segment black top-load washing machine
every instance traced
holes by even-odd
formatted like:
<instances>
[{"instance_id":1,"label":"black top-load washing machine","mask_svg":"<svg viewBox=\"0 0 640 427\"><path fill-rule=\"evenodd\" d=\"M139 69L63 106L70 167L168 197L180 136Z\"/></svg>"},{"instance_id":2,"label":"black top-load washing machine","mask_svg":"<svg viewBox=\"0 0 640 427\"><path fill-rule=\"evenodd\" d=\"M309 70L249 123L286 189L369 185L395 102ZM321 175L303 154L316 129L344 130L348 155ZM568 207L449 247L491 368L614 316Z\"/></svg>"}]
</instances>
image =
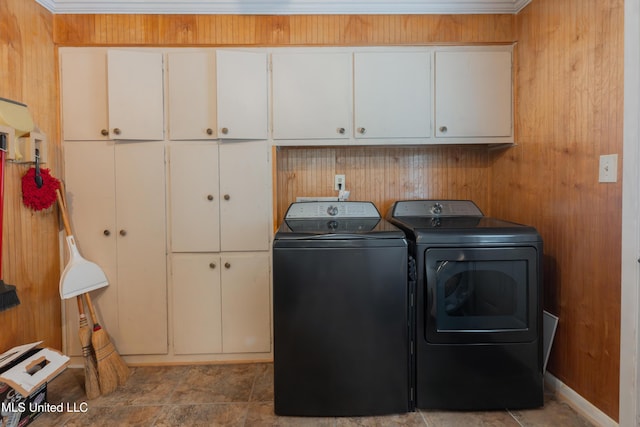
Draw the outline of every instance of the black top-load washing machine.
<instances>
[{"instance_id":1,"label":"black top-load washing machine","mask_svg":"<svg viewBox=\"0 0 640 427\"><path fill-rule=\"evenodd\" d=\"M410 253L416 263L415 292L415 366L416 408L474 410L539 407L543 405L542 310L542 267L543 243L537 231L532 227L484 216L473 202L461 200L412 200L396 202L389 213L389 221L404 230L409 241Z\"/></svg>"},{"instance_id":2,"label":"black top-load washing machine","mask_svg":"<svg viewBox=\"0 0 640 427\"><path fill-rule=\"evenodd\" d=\"M273 250L274 370L274 397L276 414L303 416L359 416L408 412L410 407L409 384L409 352L407 270L408 250L404 233L383 219L371 202L336 202L303 202L291 204L274 239Z\"/></svg>"}]
</instances>

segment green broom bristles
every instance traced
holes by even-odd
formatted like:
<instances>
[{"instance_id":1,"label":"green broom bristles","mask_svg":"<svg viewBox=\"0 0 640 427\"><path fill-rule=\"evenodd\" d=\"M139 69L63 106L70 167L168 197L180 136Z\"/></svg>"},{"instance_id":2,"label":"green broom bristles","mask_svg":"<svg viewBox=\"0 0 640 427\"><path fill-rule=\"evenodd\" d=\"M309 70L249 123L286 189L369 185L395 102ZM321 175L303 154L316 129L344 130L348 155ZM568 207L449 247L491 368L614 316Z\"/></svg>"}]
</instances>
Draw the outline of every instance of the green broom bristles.
<instances>
[{"instance_id":1,"label":"green broom bristles","mask_svg":"<svg viewBox=\"0 0 640 427\"><path fill-rule=\"evenodd\" d=\"M0 312L16 306L20 304L19 298L18 298L15 286L7 284L6 285L2 279L0 279Z\"/></svg>"}]
</instances>

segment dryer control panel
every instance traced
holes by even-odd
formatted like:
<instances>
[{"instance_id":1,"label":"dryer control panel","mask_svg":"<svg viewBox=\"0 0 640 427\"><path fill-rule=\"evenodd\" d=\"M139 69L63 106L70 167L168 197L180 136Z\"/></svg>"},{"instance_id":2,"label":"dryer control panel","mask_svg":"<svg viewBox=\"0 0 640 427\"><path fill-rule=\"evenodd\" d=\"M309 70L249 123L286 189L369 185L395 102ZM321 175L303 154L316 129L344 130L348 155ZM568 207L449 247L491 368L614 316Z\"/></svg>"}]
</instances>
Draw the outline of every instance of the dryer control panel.
<instances>
[{"instance_id":1,"label":"dryer control panel","mask_svg":"<svg viewBox=\"0 0 640 427\"><path fill-rule=\"evenodd\" d=\"M475 203L469 200L410 200L408 201L399 201L394 204L392 215L394 217L458 217L462 216L483 217L482 213Z\"/></svg>"}]
</instances>

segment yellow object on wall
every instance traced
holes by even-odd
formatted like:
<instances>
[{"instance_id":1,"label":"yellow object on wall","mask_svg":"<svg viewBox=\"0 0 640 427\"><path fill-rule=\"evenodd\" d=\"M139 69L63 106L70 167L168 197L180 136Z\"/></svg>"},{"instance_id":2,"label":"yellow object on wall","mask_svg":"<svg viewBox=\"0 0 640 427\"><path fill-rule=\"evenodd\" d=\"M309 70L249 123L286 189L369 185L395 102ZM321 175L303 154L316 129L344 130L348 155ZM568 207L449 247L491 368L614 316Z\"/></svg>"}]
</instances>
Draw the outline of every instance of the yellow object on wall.
<instances>
[{"instance_id":1,"label":"yellow object on wall","mask_svg":"<svg viewBox=\"0 0 640 427\"><path fill-rule=\"evenodd\" d=\"M5 125L15 129L15 136L18 137L22 136L32 131L34 127L34 123L26 105L18 102L3 98L0 98L0 125Z\"/></svg>"}]
</instances>

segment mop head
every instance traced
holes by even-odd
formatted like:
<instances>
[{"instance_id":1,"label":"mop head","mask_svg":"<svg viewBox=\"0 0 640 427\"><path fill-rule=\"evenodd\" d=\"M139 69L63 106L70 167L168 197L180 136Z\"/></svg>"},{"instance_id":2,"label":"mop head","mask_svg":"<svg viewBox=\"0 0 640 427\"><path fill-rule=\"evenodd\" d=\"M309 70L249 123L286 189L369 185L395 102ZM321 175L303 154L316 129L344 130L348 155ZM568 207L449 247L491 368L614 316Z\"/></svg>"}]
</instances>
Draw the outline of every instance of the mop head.
<instances>
[{"instance_id":1,"label":"mop head","mask_svg":"<svg viewBox=\"0 0 640 427\"><path fill-rule=\"evenodd\" d=\"M24 205L32 209L37 211L49 208L57 200L56 190L60 188L60 181L51 175L49 169L41 169L40 173L42 186L40 188L36 181L36 168L30 168L22 178L22 193Z\"/></svg>"},{"instance_id":2,"label":"mop head","mask_svg":"<svg viewBox=\"0 0 640 427\"><path fill-rule=\"evenodd\" d=\"M0 312L16 306L20 304L17 294L15 286L6 284L0 278Z\"/></svg>"}]
</instances>

